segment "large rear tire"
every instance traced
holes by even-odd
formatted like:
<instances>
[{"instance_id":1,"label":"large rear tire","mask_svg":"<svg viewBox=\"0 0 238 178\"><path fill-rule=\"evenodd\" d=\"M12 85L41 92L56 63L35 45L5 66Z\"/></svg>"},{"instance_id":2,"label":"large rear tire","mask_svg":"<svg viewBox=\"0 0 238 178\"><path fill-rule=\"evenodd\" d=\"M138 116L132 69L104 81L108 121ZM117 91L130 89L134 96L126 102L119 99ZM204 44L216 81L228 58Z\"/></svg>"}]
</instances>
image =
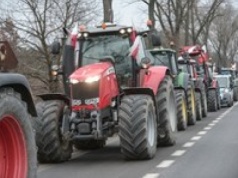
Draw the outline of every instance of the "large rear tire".
<instances>
[{"instance_id":1,"label":"large rear tire","mask_svg":"<svg viewBox=\"0 0 238 178\"><path fill-rule=\"evenodd\" d=\"M157 125L155 108L154 103L151 97L146 95L128 95L123 97L119 110L119 134L121 146L121 151L125 158L129 160L141 160L150 159L154 157L156 152L157 138Z\"/></svg>"},{"instance_id":2,"label":"large rear tire","mask_svg":"<svg viewBox=\"0 0 238 178\"><path fill-rule=\"evenodd\" d=\"M207 117L208 110L207 101L206 87L204 83L203 83L200 85L201 89L200 87L201 91L202 105L202 117Z\"/></svg>"},{"instance_id":3,"label":"large rear tire","mask_svg":"<svg viewBox=\"0 0 238 178\"><path fill-rule=\"evenodd\" d=\"M175 96L173 84L171 79L169 76L165 76L159 87L157 95L157 103L159 116L158 135L158 145L161 146L171 146L175 144L176 143L177 123L177 113L176 98Z\"/></svg>"},{"instance_id":4,"label":"large rear tire","mask_svg":"<svg viewBox=\"0 0 238 178\"><path fill-rule=\"evenodd\" d=\"M74 143L74 147L79 150L91 150L103 148L105 145L105 140L84 140L82 141L75 141Z\"/></svg>"},{"instance_id":5,"label":"large rear tire","mask_svg":"<svg viewBox=\"0 0 238 178\"><path fill-rule=\"evenodd\" d=\"M15 92L12 88L2 88L0 91L0 153L1 157L0 162L0 177L7 178L35 178L37 169L36 148L35 142L34 135L31 123L31 119L27 111L26 104L21 99L20 94Z\"/></svg>"},{"instance_id":6,"label":"large rear tire","mask_svg":"<svg viewBox=\"0 0 238 178\"><path fill-rule=\"evenodd\" d=\"M177 119L178 121L177 128L179 131L183 131L187 129L188 121L187 106L185 97L185 93L183 91L179 93L178 92L176 96L177 108Z\"/></svg>"},{"instance_id":7,"label":"large rear tire","mask_svg":"<svg viewBox=\"0 0 238 178\"><path fill-rule=\"evenodd\" d=\"M189 87L187 91L187 95L188 99L187 98L188 106L188 125L195 125L196 123L196 98L194 89L191 87Z\"/></svg>"},{"instance_id":8,"label":"large rear tire","mask_svg":"<svg viewBox=\"0 0 238 178\"><path fill-rule=\"evenodd\" d=\"M66 140L62 137L60 128L63 115L64 105L65 107L64 101L53 100L52 101L48 101L44 102L44 105L41 118L39 118L41 122L41 129L37 129L42 133L38 133L35 135L41 135L41 138L37 137L36 139L36 143L38 143L38 161L42 163L53 163L62 162L67 160L71 158L72 149L72 145L69 140Z\"/></svg>"},{"instance_id":9,"label":"large rear tire","mask_svg":"<svg viewBox=\"0 0 238 178\"><path fill-rule=\"evenodd\" d=\"M217 108L218 106L217 101L217 97L216 90L214 89L210 90L208 92L208 111L211 112L215 112L219 109Z\"/></svg>"},{"instance_id":10,"label":"large rear tire","mask_svg":"<svg viewBox=\"0 0 238 178\"><path fill-rule=\"evenodd\" d=\"M198 121L202 120L202 104L201 93L200 92L196 92L196 116Z\"/></svg>"}]
</instances>

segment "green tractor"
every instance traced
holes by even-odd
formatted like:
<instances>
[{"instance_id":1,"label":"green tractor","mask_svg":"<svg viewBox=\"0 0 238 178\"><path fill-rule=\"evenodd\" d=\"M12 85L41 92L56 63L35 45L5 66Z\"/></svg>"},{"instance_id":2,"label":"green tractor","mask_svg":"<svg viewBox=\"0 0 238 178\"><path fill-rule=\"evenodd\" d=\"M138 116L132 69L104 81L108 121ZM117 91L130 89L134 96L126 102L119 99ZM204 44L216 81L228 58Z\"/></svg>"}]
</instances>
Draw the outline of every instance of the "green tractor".
<instances>
[{"instance_id":1,"label":"green tractor","mask_svg":"<svg viewBox=\"0 0 238 178\"><path fill-rule=\"evenodd\" d=\"M147 51L153 56L154 60L151 65L160 66L164 66L169 68L173 76L173 79L174 89L176 93L177 107L177 113L178 125L177 123L178 130L186 130L187 126L190 125L195 125L196 123L196 97L194 85L189 74L181 70L179 70L178 65L177 57L176 55L176 51L169 49L159 48L155 48Z\"/></svg>"},{"instance_id":2,"label":"green tractor","mask_svg":"<svg viewBox=\"0 0 238 178\"><path fill-rule=\"evenodd\" d=\"M190 58L188 57L190 56L180 56L178 59L178 64L179 70L183 71L184 72L189 74L192 81L193 81L195 89L196 101L196 112L197 120L201 120L203 116L202 111L202 92L200 88L198 87L197 87L196 83L201 82L203 81L200 78L196 77L196 61ZM205 115L204 117L206 117Z\"/></svg>"}]
</instances>

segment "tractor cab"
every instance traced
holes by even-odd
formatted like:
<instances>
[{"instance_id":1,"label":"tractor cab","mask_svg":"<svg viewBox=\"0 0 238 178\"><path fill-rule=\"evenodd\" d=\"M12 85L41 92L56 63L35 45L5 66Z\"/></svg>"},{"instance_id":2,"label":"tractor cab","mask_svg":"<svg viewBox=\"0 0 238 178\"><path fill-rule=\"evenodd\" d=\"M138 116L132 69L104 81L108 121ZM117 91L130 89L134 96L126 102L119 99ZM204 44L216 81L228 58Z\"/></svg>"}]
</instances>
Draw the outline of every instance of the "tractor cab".
<instances>
[{"instance_id":1,"label":"tractor cab","mask_svg":"<svg viewBox=\"0 0 238 178\"><path fill-rule=\"evenodd\" d=\"M179 70L184 72L190 74L191 78L195 80L197 77L196 65L196 61L188 56L180 56L178 59L178 66Z\"/></svg>"},{"instance_id":2,"label":"tractor cab","mask_svg":"<svg viewBox=\"0 0 238 178\"><path fill-rule=\"evenodd\" d=\"M172 75L177 75L179 72L179 70L176 57L176 52L174 50L161 48L159 49L154 48L153 50L149 50L154 59L152 65L157 66L166 66L170 71Z\"/></svg>"},{"instance_id":3,"label":"tractor cab","mask_svg":"<svg viewBox=\"0 0 238 178\"><path fill-rule=\"evenodd\" d=\"M63 52L62 67L63 79L64 81L66 94L69 95L69 89L68 84L70 75L75 71L85 66L106 62L110 64L115 72L120 86L129 86L131 81L132 73L132 61L128 55L131 44L133 42L134 32L132 28L133 27L119 26L112 24L103 24L102 26L98 26L95 28L88 28L75 26L72 32L65 30L68 36L65 43Z\"/></svg>"}]
</instances>

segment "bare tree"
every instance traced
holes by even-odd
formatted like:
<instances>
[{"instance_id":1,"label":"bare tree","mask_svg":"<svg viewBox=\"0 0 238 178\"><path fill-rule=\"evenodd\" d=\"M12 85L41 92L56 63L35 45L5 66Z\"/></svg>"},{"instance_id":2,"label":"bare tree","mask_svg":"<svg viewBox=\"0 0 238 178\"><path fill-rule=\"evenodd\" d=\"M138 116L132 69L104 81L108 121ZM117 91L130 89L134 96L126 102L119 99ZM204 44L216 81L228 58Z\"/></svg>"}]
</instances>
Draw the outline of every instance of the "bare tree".
<instances>
[{"instance_id":1,"label":"bare tree","mask_svg":"<svg viewBox=\"0 0 238 178\"><path fill-rule=\"evenodd\" d=\"M219 8L220 13L224 15L218 18L220 19L215 19L211 25L211 29L209 35L209 40L212 44L213 48L216 52L217 56L217 62L218 66L225 66L229 65L234 62L235 57L237 56L238 46L238 22L237 17L238 19L238 14L234 8L230 5L228 3L225 7Z\"/></svg>"},{"instance_id":2,"label":"bare tree","mask_svg":"<svg viewBox=\"0 0 238 178\"><path fill-rule=\"evenodd\" d=\"M81 0L63 0L59 1L55 0L43 0L39 1L27 0L20 0L16 2L18 3L6 2L1 13L5 13L0 15L1 18L11 17L14 24L14 28L19 31L21 38L21 47L27 48L28 54L35 54L32 56L27 56L33 61L39 61L38 66L31 66L34 62L26 64L28 69L25 74L29 75L42 82L47 86L49 91L54 91L55 82L51 73L52 58L49 47L53 40L59 33L62 27L66 27L70 26L75 22L80 22L84 24L90 22L96 15L97 4L92 0L87 1Z\"/></svg>"}]
</instances>

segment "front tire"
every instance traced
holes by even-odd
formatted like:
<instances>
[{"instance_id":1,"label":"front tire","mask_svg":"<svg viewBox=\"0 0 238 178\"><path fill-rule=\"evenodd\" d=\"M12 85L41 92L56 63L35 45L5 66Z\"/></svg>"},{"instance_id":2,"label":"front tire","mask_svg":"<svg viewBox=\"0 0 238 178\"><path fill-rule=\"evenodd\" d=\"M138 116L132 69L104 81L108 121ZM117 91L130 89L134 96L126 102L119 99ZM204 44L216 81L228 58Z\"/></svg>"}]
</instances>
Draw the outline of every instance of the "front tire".
<instances>
[{"instance_id":1,"label":"front tire","mask_svg":"<svg viewBox=\"0 0 238 178\"><path fill-rule=\"evenodd\" d=\"M196 92L196 113L197 119L198 121L202 120L202 101L200 92Z\"/></svg>"},{"instance_id":2,"label":"front tire","mask_svg":"<svg viewBox=\"0 0 238 178\"><path fill-rule=\"evenodd\" d=\"M183 91L179 93L178 92L176 97L177 105L177 119L178 121L177 128L179 131L183 131L187 129L188 122L187 107L185 96L184 92Z\"/></svg>"},{"instance_id":3,"label":"front tire","mask_svg":"<svg viewBox=\"0 0 238 178\"><path fill-rule=\"evenodd\" d=\"M195 92L193 88L191 87L189 87L187 91L188 103L189 114L188 115L188 125L195 125L196 123L196 103Z\"/></svg>"},{"instance_id":4,"label":"front tire","mask_svg":"<svg viewBox=\"0 0 238 178\"><path fill-rule=\"evenodd\" d=\"M35 178L37 169L36 148L35 142L34 135L31 123L31 119L27 111L26 105L21 99L20 94L15 92L12 88L2 88L0 91L0 156L1 154L0 165L1 165L0 172L1 177L8 178L28 178Z\"/></svg>"},{"instance_id":5,"label":"front tire","mask_svg":"<svg viewBox=\"0 0 238 178\"><path fill-rule=\"evenodd\" d=\"M213 90L209 90L208 93L208 111L212 112L216 112L218 110L217 105L218 107L217 100L216 90L212 89Z\"/></svg>"},{"instance_id":6,"label":"front tire","mask_svg":"<svg viewBox=\"0 0 238 178\"><path fill-rule=\"evenodd\" d=\"M121 146L121 151L125 158L129 160L141 160L150 159L154 157L156 152L157 138L157 125L155 108L154 103L151 97L146 95L141 95L128 95L123 97L119 110L119 135Z\"/></svg>"},{"instance_id":7,"label":"front tire","mask_svg":"<svg viewBox=\"0 0 238 178\"><path fill-rule=\"evenodd\" d=\"M163 146L170 146L175 145L176 141L177 125L177 118L176 113L177 115L176 99L175 97L173 84L171 79L169 76L165 76L159 87L157 95L157 102L159 117L159 122L158 120L159 125L158 130L158 145Z\"/></svg>"},{"instance_id":8,"label":"front tire","mask_svg":"<svg viewBox=\"0 0 238 178\"><path fill-rule=\"evenodd\" d=\"M38 145L38 161L42 163L53 163L62 162L70 159L71 158L72 148L72 144L67 140L63 139L60 129L62 120L64 107L65 105L63 101L53 100L52 101L48 101L44 102L44 107L42 112L42 116L43 117L39 118L41 122L41 129L38 129L41 133L35 135L41 135L41 137L36 138Z\"/></svg>"}]
</instances>

